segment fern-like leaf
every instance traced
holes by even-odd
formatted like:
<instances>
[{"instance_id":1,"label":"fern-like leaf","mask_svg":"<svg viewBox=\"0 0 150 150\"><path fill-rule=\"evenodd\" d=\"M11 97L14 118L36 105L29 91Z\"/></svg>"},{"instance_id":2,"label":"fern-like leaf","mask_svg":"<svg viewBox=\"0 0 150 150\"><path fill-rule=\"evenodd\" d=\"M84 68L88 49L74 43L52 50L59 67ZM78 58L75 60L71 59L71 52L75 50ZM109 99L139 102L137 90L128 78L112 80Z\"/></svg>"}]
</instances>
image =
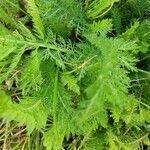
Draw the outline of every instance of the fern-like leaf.
<instances>
[{"instance_id":1,"label":"fern-like leaf","mask_svg":"<svg viewBox=\"0 0 150 150\"><path fill-rule=\"evenodd\" d=\"M120 1L118 0L104 0L98 1L100 0L94 0L94 2L93 0L89 6L87 13L89 18L97 18L101 16L107 12L109 9L110 11L110 9L114 3ZM102 14L103 11L107 8L110 7L107 11Z\"/></svg>"},{"instance_id":2,"label":"fern-like leaf","mask_svg":"<svg viewBox=\"0 0 150 150\"><path fill-rule=\"evenodd\" d=\"M40 99L34 98L30 98L30 97L23 100L20 104L12 103L11 99L5 92L1 91L0 92L0 97L1 101L0 110L0 117L6 118L7 119L11 121L12 120L14 120L22 124L27 126L29 132L31 132L36 128L41 128L45 126L47 118L47 111L45 111L45 109Z\"/></svg>"},{"instance_id":3,"label":"fern-like leaf","mask_svg":"<svg viewBox=\"0 0 150 150\"><path fill-rule=\"evenodd\" d=\"M24 95L28 94L31 90L33 94L33 91L39 91L40 89L40 85L42 84L43 80L40 69L40 64L41 58L39 57L41 57L37 50L36 50L34 51L33 51L31 56L30 58L26 60L26 64L22 67L24 68L21 74L20 81L20 86L22 90L23 94Z\"/></svg>"},{"instance_id":4,"label":"fern-like leaf","mask_svg":"<svg viewBox=\"0 0 150 150\"><path fill-rule=\"evenodd\" d=\"M62 74L61 75L61 80L63 85L68 87L68 89L73 91L74 92L78 94L80 94L80 89L78 85L77 84L77 79L73 76L69 74L65 73L64 73Z\"/></svg>"},{"instance_id":5,"label":"fern-like leaf","mask_svg":"<svg viewBox=\"0 0 150 150\"><path fill-rule=\"evenodd\" d=\"M45 30L42 22L38 8L36 5L35 0L28 0L27 4L28 2L28 11L32 18L34 25L35 31L37 32L38 36L40 39L44 39L45 33L45 31L43 30Z\"/></svg>"}]
</instances>

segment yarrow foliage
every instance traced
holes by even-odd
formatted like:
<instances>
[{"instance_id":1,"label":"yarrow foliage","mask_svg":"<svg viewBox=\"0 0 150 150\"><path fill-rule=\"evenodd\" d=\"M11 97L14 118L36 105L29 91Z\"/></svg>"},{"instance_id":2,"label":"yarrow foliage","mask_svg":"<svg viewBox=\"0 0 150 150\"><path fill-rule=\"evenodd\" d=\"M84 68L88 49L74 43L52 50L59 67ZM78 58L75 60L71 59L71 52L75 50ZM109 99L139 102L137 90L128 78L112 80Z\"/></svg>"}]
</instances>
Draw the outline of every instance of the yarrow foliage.
<instances>
[{"instance_id":1,"label":"yarrow foliage","mask_svg":"<svg viewBox=\"0 0 150 150\"><path fill-rule=\"evenodd\" d=\"M59 150L63 149L78 150L106 150L122 150L141 149L141 145L150 143L148 136L149 134L150 113L148 101L149 97L143 96L143 99L136 93L134 79L136 75L149 77L149 72L138 68L138 55L148 53L149 47L150 21L146 19L141 21L136 21L124 30L122 28L122 22L123 16L119 7L123 3L118 0L86 0L82 1L74 0L53 0L49 1L43 0L26 0L22 1L18 0L2 0L0 7L0 101L0 116L3 123L13 122L18 123L17 126L23 126L27 133L28 138L22 144L7 146L7 133L1 140L5 149L35 149L39 146L39 150ZM35 140L34 136L38 137ZM149 87L144 84L143 86ZM129 2L125 6L130 4Z\"/></svg>"}]
</instances>

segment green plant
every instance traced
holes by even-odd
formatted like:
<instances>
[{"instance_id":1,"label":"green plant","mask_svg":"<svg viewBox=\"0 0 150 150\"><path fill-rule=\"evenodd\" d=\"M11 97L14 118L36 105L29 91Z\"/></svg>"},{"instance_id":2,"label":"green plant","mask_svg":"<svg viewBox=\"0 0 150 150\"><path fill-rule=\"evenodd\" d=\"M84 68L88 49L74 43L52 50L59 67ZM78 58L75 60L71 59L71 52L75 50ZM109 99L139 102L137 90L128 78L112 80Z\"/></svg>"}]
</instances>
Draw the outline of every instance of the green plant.
<instances>
[{"instance_id":1,"label":"green plant","mask_svg":"<svg viewBox=\"0 0 150 150\"><path fill-rule=\"evenodd\" d=\"M100 2L87 0L83 1L73 0L54 1L39 0L17 1L3 0L0 9L7 18L0 16L0 97L1 101L0 106L0 115L2 119L2 133L3 149L45 149L49 150L70 149L100 150L104 149L117 150L141 149L142 144L149 144L149 132L150 114L149 105L145 100L141 100L133 89L132 81L137 73L142 72L149 77L149 72L137 67L139 53L145 53L149 51L149 29L149 21L137 22L123 33L121 29L121 23L116 23L117 19L116 17L119 12L116 7L113 11L113 17L103 18L118 0L111 1L103 0ZM23 142L19 141L17 145L6 144L13 129L8 128L16 124L22 129L27 137L24 138ZM112 36L114 27L118 36ZM17 18L18 12L23 14Z\"/></svg>"}]
</instances>

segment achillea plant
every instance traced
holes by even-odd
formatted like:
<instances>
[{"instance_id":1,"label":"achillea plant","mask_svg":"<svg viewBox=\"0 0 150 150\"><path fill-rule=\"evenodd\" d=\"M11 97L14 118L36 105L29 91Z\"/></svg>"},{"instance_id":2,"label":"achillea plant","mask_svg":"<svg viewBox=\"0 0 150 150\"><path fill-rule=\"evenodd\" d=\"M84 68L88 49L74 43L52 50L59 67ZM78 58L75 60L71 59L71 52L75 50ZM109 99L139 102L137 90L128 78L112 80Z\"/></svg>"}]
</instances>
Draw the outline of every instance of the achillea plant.
<instances>
[{"instance_id":1,"label":"achillea plant","mask_svg":"<svg viewBox=\"0 0 150 150\"><path fill-rule=\"evenodd\" d=\"M143 99L139 96L134 88L134 80L139 73L148 78L150 73L146 70L139 69L137 65L139 53L149 53L149 46L150 24L149 20L137 21L128 27L125 32L122 29L121 10L117 8L122 4L119 0L93 0L95 1L87 0L82 1L76 0L54 0L50 1L42 0L2 0L0 6L0 99L1 133L2 135L0 139L3 149L16 149L59 150L63 149L76 150L106 150L129 150L133 149L137 150L142 148L143 144L150 144L149 138L150 108L147 97ZM10 140L15 140L16 135L20 135L20 140L15 144L10 144ZM147 79L143 80L148 83Z\"/></svg>"}]
</instances>

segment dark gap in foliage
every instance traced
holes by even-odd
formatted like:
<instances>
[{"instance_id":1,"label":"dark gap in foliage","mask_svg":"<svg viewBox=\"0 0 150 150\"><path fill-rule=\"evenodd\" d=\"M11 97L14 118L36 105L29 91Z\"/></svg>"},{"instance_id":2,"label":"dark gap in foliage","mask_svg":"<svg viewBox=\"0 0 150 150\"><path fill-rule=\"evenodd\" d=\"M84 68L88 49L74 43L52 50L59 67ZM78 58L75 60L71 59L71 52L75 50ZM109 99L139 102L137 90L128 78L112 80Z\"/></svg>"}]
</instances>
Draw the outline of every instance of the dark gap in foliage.
<instances>
[{"instance_id":1,"label":"dark gap in foliage","mask_svg":"<svg viewBox=\"0 0 150 150\"><path fill-rule=\"evenodd\" d=\"M74 134L70 134L69 137L65 137L64 142L64 148L65 150L76 149L78 148L80 144L84 137L81 135Z\"/></svg>"},{"instance_id":2,"label":"dark gap in foliage","mask_svg":"<svg viewBox=\"0 0 150 150\"><path fill-rule=\"evenodd\" d=\"M29 29L33 29L33 23L30 19L29 21L25 23L25 27L26 25Z\"/></svg>"},{"instance_id":3,"label":"dark gap in foliage","mask_svg":"<svg viewBox=\"0 0 150 150\"><path fill-rule=\"evenodd\" d=\"M23 55L24 55L27 56L25 55L30 56L33 51L32 49L26 49Z\"/></svg>"},{"instance_id":4,"label":"dark gap in foliage","mask_svg":"<svg viewBox=\"0 0 150 150\"><path fill-rule=\"evenodd\" d=\"M139 53L139 55L138 56L140 61L138 62L136 66L138 67L136 68L142 69L146 71L150 71L150 64L149 66L150 58L150 53L149 52L144 54L143 53Z\"/></svg>"},{"instance_id":5,"label":"dark gap in foliage","mask_svg":"<svg viewBox=\"0 0 150 150\"><path fill-rule=\"evenodd\" d=\"M46 125L44 130L45 132L49 130L53 123L53 119L52 116L49 116L47 120Z\"/></svg>"},{"instance_id":6,"label":"dark gap in foliage","mask_svg":"<svg viewBox=\"0 0 150 150\"><path fill-rule=\"evenodd\" d=\"M16 17L18 18L22 18L26 16L26 15L23 11L19 11L18 13L17 11Z\"/></svg>"},{"instance_id":7,"label":"dark gap in foliage","mask_svg":"<svg viewBox=\"0 0 150 150\"><path fill-rule=\"evenodd\" d=\"M115 122L112 116L112 114L111 110L107 109L107 115L110 116L108 121L110 125L113 125Z\"/></svg>"},{"instance_id":8,"label":"dark gap in foliage","mask_svg":"<svg viewBox=\"0 0 150 150\"><path fill-rule=\"evenodd\" d=\"M75 96L74 95L71 99L72 102L71 107L75 108L74 109L78 108L79 104L79 99L78 101L79 97Z\"/></svg>"},{"instance_id":9,"label":"dark gap in foliage","mask_svg":"<svg viewBox=\"0 0 150 150\"><path fill-rule=\"evenodd\" d=\"M143 150L148 150L148 145L143 145L141 148L143 147Z\"/></svg>"},{"instance_id":10,"label":"dark gap in foliage","mask_svg":"<svg viewBox=\"0 0 150 150\"><path fill-rule=\"evenodd\" d=\"M68 38L68 39L72 41L72 42L79 43L81 42L83 38L79 35L76 33L76 29L72 29L71 33Z\"/></svg>"}]
</instances>

